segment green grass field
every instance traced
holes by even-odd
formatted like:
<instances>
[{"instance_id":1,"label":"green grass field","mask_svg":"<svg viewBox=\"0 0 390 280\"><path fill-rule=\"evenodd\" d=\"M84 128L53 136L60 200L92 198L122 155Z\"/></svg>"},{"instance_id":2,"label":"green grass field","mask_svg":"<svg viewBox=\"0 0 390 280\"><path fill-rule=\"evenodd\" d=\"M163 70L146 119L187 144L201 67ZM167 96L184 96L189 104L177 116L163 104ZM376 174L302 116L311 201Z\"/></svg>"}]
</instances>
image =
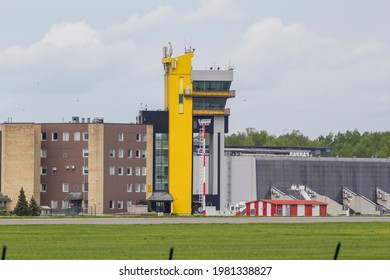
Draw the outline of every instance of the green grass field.
<instances>
[{"instance_id":1,"label":"green grass field","mask_svg":"<svg viewBox=\"0 0 390 280\"><path fill-rule=\"evenodd\" d=\"M170 224L148 225L0 225L0 246L7 245L6 259L11 260L107 260L140 259L151 260L168 259L170 247L174 247L173 259L180 260L229 260L238 259L299 260L329 260L333 258L337 243L341 240L341 248L337 259L360 260L377 260L381 259L390 260L390 223L374 222L370 223L303 223L269 224L265 223L249 224Z\"/></svg>"}]
</instances>

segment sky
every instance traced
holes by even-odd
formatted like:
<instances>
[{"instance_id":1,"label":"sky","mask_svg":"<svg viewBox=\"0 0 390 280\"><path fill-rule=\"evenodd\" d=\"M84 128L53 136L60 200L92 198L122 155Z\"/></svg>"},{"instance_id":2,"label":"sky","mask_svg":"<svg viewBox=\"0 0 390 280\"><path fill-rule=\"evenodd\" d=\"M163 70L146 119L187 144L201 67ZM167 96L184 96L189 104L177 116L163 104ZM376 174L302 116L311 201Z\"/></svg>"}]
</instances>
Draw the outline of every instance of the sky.
<instances>
[{"instance_id":1,"label":"sky","mask_svg":"<svg viewBox=\"0 0 390 280\"><path fill-rule=\"evenodd\" d=\"M143 1L121 0L104 1L46 0L25 1L17 0L0 0L0 121L48 123L67 122L74 116L89 118L103 117L105 122L134 123L140 107L146 105L149 110L163 109L163 85L162 48L171 42L174 56L182 55L185 48L194 47L193 69L202 70L218 66L222 69L234 66L234 80L230 89L236 90L236 98L228 100L227 105L230 109L229 134L243 131L250 127L278 136L296 130L313 139L323 135L351 130L368 131L388 131L390 126L390 1L372 0L317 1L303 0L287 1L243 0Z\"/></svg>"}]
</instances>

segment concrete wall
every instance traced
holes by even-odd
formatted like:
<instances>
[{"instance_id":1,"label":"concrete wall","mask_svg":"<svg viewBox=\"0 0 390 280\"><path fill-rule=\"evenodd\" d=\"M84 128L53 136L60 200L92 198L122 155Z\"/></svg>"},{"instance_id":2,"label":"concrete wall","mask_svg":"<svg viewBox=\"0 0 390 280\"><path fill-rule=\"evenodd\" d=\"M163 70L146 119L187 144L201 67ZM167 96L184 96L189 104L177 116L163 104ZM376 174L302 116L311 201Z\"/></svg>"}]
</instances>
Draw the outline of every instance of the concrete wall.
<instances>
[{"instance_id":1,"label":"concrete wall","mask_svg":"<svg viewBox=\"0 0 390 280\"><path fill-rule=\"evenodd\" d=\"M33 195L38 204L40 204L40 126L33 123L23 123L13 124L2 124L2 147L1 159L2 163L1 168L1 180L2 192L13 200L9 203L7 203L7 210L13 210L17 202L21 187L23 187L28 202Z\"/></svg>"},{"instance_id":2,"label":"concrete wall","mask_svg":"<svg viewBox=\"0 0 390 280\"><path fill-rule=\"evenodd\" d=\"M256 162L255 157L251 156L227 156L226 161L231 160L231 201L221 200L221 206L226 208L229 203L236 203L246 201L255 200L257 199L256 184ZM226 170L225 173L229 175L229 170ZM223 196L220 197L223 198Z\"/></svg>"},{"instance_id":3,"label":"concrete wall","mask_svg":"<svg viewBox=\"0 0 390 280\"><path fill-rule=\"evenodd\" d=\"M210 161L209 170L209 174L215 175L211 178L210 176L209 189L209 194L218 194L220 189L225 183L225 173L224 140L224 136L225 120L224 116L214 116L213 126L213 133L208 136L210 136L209 147L210 155L209 159Z\"/></svg>"},{"instance_id":4,"label":"concrete wall","mask_svg":"<svg viewBox=\"0 0 390 280\"><path fill-rule=\"evenodd\" d=\"M228 205L257 199L256 188L256 161L254 156L224 156L224 166L221 172L224 176L223 177L219 194L220 198L220 210L224 210L229 209ZM193 184L193 194L199 194L199 184L200 180L199 175L199 169L202 156L194 156ZM206 172L206 186L210 185L210 180L208 178L208 172ZM208 170L209 161L207 156L206 161L206 170ZM215 191L216 187L211 189ZM209 187L206 188L209 192ZM218 193L212 192L216 194Z\"/></svg>"},{"instance_id":5,"label":"concrete wall","mask_svg":"<svg viewBox=\"0 0 390 280\"><path fill-rule=\"evenodd\" d=\"M146 147L147 152L146 161L147 174L146 179L147 189L146 198L148 198L152 195L153 191L153 160L154 156L153 149L153 126L151 125L147 125L146 130L146 138L147 136L146 142L147 140Z\"/></svg>"},{"instance_id":6,"label":"concrete wall","mask_svg":"<svg viewBox=\"0 0 390 280\"><path fill-rule=\"evenodd\" d=\"M89 153L88 163L89 167L88 182L89 180L88 202L89 206L88 213L93 214L99 214L103 213L104 206L103 203L104 177L104 141L103 143L104 135L104 124L100 123L90 124L88 128L89 134L89 141L88 145Z\"/></svg>"}]
</instances>

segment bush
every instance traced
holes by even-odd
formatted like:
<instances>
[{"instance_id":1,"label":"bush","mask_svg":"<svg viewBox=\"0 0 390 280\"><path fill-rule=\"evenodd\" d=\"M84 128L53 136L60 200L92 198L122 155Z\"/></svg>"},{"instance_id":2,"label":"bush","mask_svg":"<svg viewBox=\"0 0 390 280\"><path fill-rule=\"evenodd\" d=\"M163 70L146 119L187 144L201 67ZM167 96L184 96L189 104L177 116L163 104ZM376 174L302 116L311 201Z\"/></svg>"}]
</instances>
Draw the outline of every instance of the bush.
<instances>
[{"instance_id":1,"label":"bush","mask_svg":"<svg viewBox=\"0 0 390 280\"><path fill-rule=\"evenodd\" d=\"M10 216L11 215L10 212L5 209L1 209L3 210L0 210L0 216Z\"/></svg>"}]
</instances>

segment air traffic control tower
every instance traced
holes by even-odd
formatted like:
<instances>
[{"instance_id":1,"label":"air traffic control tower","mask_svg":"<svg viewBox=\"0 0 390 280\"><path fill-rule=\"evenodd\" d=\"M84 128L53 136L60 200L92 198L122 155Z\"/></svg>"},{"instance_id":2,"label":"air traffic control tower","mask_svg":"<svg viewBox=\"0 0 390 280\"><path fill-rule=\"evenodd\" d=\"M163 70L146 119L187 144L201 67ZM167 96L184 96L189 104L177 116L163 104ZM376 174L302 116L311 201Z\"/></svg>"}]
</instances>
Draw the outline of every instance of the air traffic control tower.
<instances>
[{"instance_id":1,"label":"air traffic control tower","mask_svg":"<svg viewBox=\"0 0 390 280\"><path fill-rule=\"evenodd\" d=\"M193 185L193 158L196 153L193 142L194 134L199 133L201 127L200 123L207 122L208 148L208 165L205 198L209 205L215 206L219 210L221 189L224 189L224 136L228 131L228 118L231 111L225 107L227 99L235 96L235 91L230 91L230 86L233 80L233 69L220 70L219 68L207 70L192 70L192 60L195 50L190 48L181 56L174 57L171 44L163 48L163 55L162 62L164 70L164 111L148 112L141 112L142 123L159 123L154 132L167 132L167 168L161 168L155 164L162 160L155 159L152 202L152 209L156 202L161 205L158 201L159 196L168 201L167 196L172 198L170 212L177 214L191 214L196 212L200 209L195 209L199 203L193 193L198 193L199 185ZM167 179L167 186L162 188L159 182L160 178ZM155 149L157 149L159 139L155 137ZM162 124L165 117L167 121L167 128ZM156 156L163 154L163 151L155 151Z\"/></svg>"}]
</instances>

